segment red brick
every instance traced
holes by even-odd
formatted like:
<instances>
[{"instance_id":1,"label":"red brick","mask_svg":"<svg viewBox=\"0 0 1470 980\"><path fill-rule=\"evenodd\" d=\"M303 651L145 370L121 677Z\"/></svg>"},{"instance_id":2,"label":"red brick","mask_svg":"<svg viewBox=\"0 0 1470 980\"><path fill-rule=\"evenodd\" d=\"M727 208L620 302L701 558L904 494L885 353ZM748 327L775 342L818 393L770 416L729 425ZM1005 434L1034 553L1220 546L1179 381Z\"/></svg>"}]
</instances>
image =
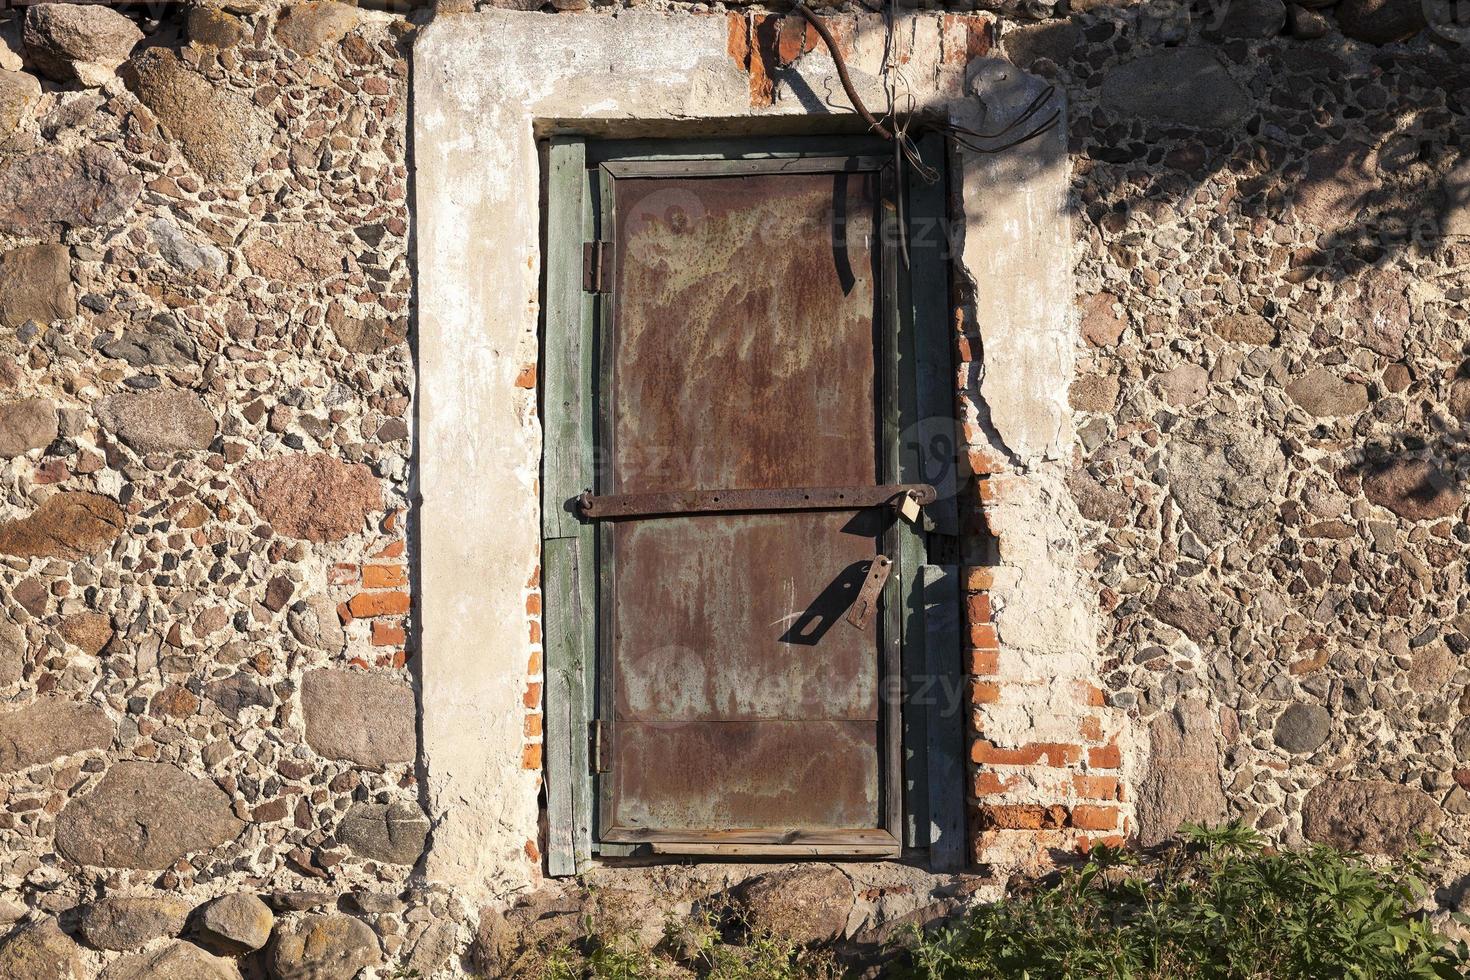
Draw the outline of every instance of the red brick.
<instances>
[{"instance_id":1,"label":"red brick","mask_svg":"<svg viewBox=\"0 0 1470 980\"><path fill-rule=\"evenodd\" d=\"M541 624L539 619L532 619L529 624L529 639L532 644L540 644L542 640Z\"/></svg>"},{"instance_id":2,"label":"red brick","mask_svg":"<svg viewBox=\"0 0 1470 980\"><path fill-rule=\"evenodd\" d=\"M1012 791L1020 782L1018 777L1003 778L995 772L987 771L981 771L975 775L973 782L973 796L980 797L1003 794Z\"/></svg>"},{"instance_id":3,"label":"red brick","mask_svg":"<svg viewBox=\"0 0 1470 980\"><path fill-rule=\"evenodd\" d=\"M1026 830L1059 829L1066 825L1067 809L1061 805L1019 804L1015 805L987 805L980 808L979 823L982 830Z\"/></svg>"},{"instance_id":4,"label":"red brick","mask_svg":"<svg viewBox=\"0 0 1470 980\"><path fill-rule=\"evenodd\" d=\"M1118 781L1115 777L1078 774L1073 777L1074 790L1079 797L1085 799L1113 801L1117 799L1119 787Z\"/></svg>"},{"instance_id":5,"label":"red brick","mask_svg":"<svg viewBox=\"0 0 1470 980\"><path fill-rule=\"evenodd\" d=\"M533 676L542 673L542 655L540 651L533 651L528 658L528 662L527 673Z\"/></svg>"},{"instance_id":6,"label":"red brick","mask_svg":"<svg viewBox=\"0 0 1470 980\"><path fill-rule=\"evenodd\" d=\"M972 648L994 650L999 648L997 633L994 626L989 624L975 624L970 626L969 631L970 644Z\"/></svg>"},{"instance_id":7,"label":"red brick","mask_svg":"<svg viewBox=\"0 0 1470 980\"><path fill-rule=\"evenodd\" d=\"M1115 808L1090 805L1079 805L1072 808L1071 821L1073 826L1078 829L1094 831L1103 831L1117 829L1119 812Z\"/></svg>"},{"instance_id":8,"label":"red brick","mask_svg":"<svg viewBox=\"0 0 1470 980\"><path fill-rule=\"evenodd\" d=\"M1081 746L1058 743L1031 743L1013 748L1001 748L984 739L978 739L972 744L971 758L974 763L985 765L1033 765L1044 764L1055 768L1079 763L1082 753Z\"/></svg>"},{"instance_id":9,"label":"red brick","mask_svg":"<svg viewBox=\"0 0 1470 980\"><path fill-rule=\"evenodd\" d=\"M405 551L405 542L400 540L392 542L382 549L374 554L373 557L380 558L394 558L401 557Z\"/></svg>"},{"instance_id":10,"label":"red brick","mask_svg":"<svg viewBox=\"0 0 1470 980\"><path fill-rule=\"evenodd\" d=\"M523 745L522 767L526 770L535 770L539 771L542 767L542 747L540 743Z\"/></svg>"},{"instance_id":11,"label":"red brick","mask_svg":"<svg viewBox=\"0 0 1470 980\"><path fill-rule=\"evenodd\" d=\"M526 610L529 615L540 615L541 611L541 596L539 592L534 592L527 595L526 606Z\"/></svg>"},{"instance_id":12,"label":"red brick","mask_svg":"<svg viewBox=\"0 0 1470 980\"><path fill-rule=\"evenodd\" d=\"M524 732L526 737L531 738L541 738L543 731L543 716L540 714L531 714L526 716L524 724Z\"/></svg>"},{"instance_id":13,"label":"red brick","mask_svg":"<svg viewBox=\"0 0 1470 980\"><path fill-rule=\"evenodd\" d=\"M1081 736L1086 741L1101 741L1103 729L1101 719L1095 716L1088 716L1082 720L1080 727Z\"/></svg>"},{"instance_id":14,"label":"red brick","mask_svg":"<svg viewBox=\"0 0 1470 980\"><path fill-rule=\"evenodd\" d=\"M965 589L970 592L987 591L993 588L994 580L994 569L989 566L968 566L965 570Z\"/></svg>"},{"instance_id":15,"label":"red brick","mask_svg":"<svg viewBox=\"0 0 1470 980\"><path fill-rule=\"evenodd\" d=\"M376 646L403 646L406 642L406 634L401 624L387 622L379 620L372 623L372 643Z\"/></svg>"},{"instance_id":16,"label":"red brick","mask_svg":"<svg viewBox=\"0 0 1470 980\"><path fill-rule=\"evenodd\" d=\"M328 571L328 583L332 585L345 585L355 583L359 577L359 567L353 564L339 563L333 565Z\"/></svg>"},{"instance_id":17,"label":"red brick","mask_svg":"<svg viewBox=\"0 0 1470 980\"><path fill-rule=\"evenodd\" d=\"M348 608L352 615L359 618L367 618L386 615L404 615L410 610L411 600L408 592L394 592L360 593L349 601Z\"/></svg>"},{"instance_id":18,"label":"red brick","mask_svg":"<svg viewBox=\"0 0 1470 980\"><path fill-rule=\"evenodd\" d=\"M542 685L538 682L533 682L528 685L525 693L523 697L523 703L526 708L535 708L539 707L541 703Z\"/></svg>"},{"instance_id":19,"label":"red brick","mask_svg":"<svg viewBox=\"0 0 1470 980\"><path fill-rule=\"evenodd\" d=\"M1088 762L1091 767L1102 769L1117 769L1121 767L1121 751L1115 743L1107 746L1091 748L1088 752Z\"/></svg>"},{"instance_id":20,"label":"red brick","mask_svg":"<svg viewBox=\"0 0 1470 980\"><path fill-rule=\"evenodd\" d=\"M983 477L1001 473L1006 471L1007 465L1005 458L1000 454L986 446L970 446L967 450L966 457L971 473ZM981 500L987 499L984 495L985 491L981 489Z\"/></svg>"},{"instance_id":21,"label":"red brick","mask_svg":"<svg viewBox=\"0 0 1470 980\"><path fill-rule=\"evenodd\" d=\"M524 389L534 389L536 386L536 381L537 375L536 366L531 363L522 367L515 380L516 387Z\"/></svg>"},{"instance_id":22,"label":"red brick","mask_svg":"<svg viewBox=\"0 0 1470 980\"><path fill-rule=\"evenodd\" d=\"M985 624L991 622L991 604L988 592L981 592L969 596L966 601L966 609L968 620L971 624Z\"/></svg>"},{"instance_id":23,"label":"red brick","mask_svg":"<svg viewBox=\"0 0 1470 980\"><path fill-rule=\"evenodd\" d=\"M362 571L362 587L368 589L382 589L399 588L407 584L406 566L394 564L392 565L364 565Z\"/></svg>"},{"instance_id":24,"label":"red brick","mask_svg":"<svg viewBox=\"0 0 1470 980\"><path fill-rule=\"evenodd\" d=\"M969 673L973 675L986 676L994 675L999 673L999 652L994 650L972 650L969 654Z\"/></svg>"},{"instance_id":25,"label":"red brick","mask_svg":"<svg viewBox=\"0 0 1470 980\"><path fill-rule=\"evenodd\" d=\"M1000 689L997 683L985 681L973 681L970 685L970 700L972 704L990 704L998 702L1000 698Z\"/></svg>"}]
</instances>

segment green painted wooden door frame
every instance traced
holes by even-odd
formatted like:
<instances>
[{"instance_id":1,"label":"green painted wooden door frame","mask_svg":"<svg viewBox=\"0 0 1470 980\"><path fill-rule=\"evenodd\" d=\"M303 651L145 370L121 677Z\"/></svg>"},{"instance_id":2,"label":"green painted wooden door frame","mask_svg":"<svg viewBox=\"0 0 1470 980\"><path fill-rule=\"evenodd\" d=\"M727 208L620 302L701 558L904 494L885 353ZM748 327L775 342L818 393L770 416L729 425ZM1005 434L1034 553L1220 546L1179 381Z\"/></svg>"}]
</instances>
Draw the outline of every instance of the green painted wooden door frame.
<instances>
[{"instance_id":1,"label":"green painted wooden door frame","mask_svg":"<svg viewBox=\"0 0 1470 980\"><path fill-rule=\"evenodd\" d=\"M609 185L608 162L759 159L890 153L890 146L871 139L822 137L732 141L593 141L559 136L545 144L546 192L544 315L541 356L543 443L542 495L545 697L544 755L548 819L547 872L554 876L578 873L594 858L636 854L640 846L596 841L597 810L590 737L597 706L595 526L577 517L572 501L594 484L595 402L598 371L596 344L603 304L583 287L583 243L593 239ZM958 569L929 565L926 537L958 534L954 490L954 398L950 351L947 235L943 234L946 194L943 180L932 187L912 178L903 195L910 263L906 271L892 261L885 266L884 293L897 334L881 371L898 387L897 417L885 419L885 436L901 482L932 482L941 488L941 502L926 509L923 532L902 524L896 556L895 598L887 618L901 638L903 834L906 847L928 849L931 867L948 870L964 865L964 772ZM920 144L925 161L943 172L947 148L933 135Z\"/></svg>"}]
</instances>

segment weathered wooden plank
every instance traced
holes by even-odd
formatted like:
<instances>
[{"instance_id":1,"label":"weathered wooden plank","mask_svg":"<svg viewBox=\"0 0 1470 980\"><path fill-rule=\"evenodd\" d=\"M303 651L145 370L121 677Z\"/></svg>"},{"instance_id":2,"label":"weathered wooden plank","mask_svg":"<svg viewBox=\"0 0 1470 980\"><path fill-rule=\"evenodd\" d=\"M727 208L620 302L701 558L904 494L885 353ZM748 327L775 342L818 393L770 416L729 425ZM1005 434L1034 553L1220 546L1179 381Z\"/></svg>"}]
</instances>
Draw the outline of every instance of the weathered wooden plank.
<instances>
[{"instance_id":1,"label":"weathered wooden plank","mask_svg":"<svg viewBox=\"0 0 1470 980\"><path fill-rule=\"evenodd\" d=\"M571 502L586 488L583 461L591 434L584 431L585 400L591 396L583 381L585 295L581 283L586 174L583 142L557 138L548 147L545 272L545 325L541 364L544 441L542 526L544 538L575 537L581 524Z\"/></svg>"},{"instance_id":2,"label":"weathered wooden plank","mask_svg":"<svg viewBox=\"0 0 1470 980\"><path fill-rule=\"evenodd\" d=\"M929 849L931 869L940 871L957 870L966 865L965 814L964 693L963 688L959 569L955 566L925 565L922 570L928 690L922 693L927 704Z\"/></svg>"},{"instance_id":3,"label":"weathered wooden plank","mask_svg":"<svg viewBox=\"0 0 1470 980\"><path fill-rule=\"evenodd\" d=\"M581 247L584 237L586 194L585 150L580 140L554 140L548 148L546 302L541 369L544 436L542 592L546 707L543 750L546 768L548 821L547 863L552 876L576 874L579 856L590 851L590 821L585 815L590 782L586 759L587 703L584 677L590 656L587 610L591 604L582 541L589 533L568 503L587 486L591 468L591 438L589 420L590 302L581 289Z\"/></svg>"}]
</instances>

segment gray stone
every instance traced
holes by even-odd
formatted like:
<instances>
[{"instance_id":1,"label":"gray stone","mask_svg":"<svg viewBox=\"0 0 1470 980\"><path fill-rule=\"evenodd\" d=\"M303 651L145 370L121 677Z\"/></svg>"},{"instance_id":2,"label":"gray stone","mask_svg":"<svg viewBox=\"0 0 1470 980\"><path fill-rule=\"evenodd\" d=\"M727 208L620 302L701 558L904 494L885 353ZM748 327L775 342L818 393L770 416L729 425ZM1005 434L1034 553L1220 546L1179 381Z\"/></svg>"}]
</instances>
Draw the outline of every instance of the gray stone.
<instances>
[{"instance_id":1,"label":"gray stone","mask_svg":"<svg viewBox=\"0 0 1470 980\"><path fill-rule=\"evenodd\" d=\"M207 683L203 687L204 696L215 703L226 716L237 721L241 712L252 707L269 707L275 703L275 697L269 687L244 674L236 674L223 679Z\"/></svg>"},{"instance_id":2,"label":"gray stone","mask_svg":"<svg viewBox=\"0 0 1470 980\"><path fill-rule=\"evenodd\" d=\"M65 228L103 226L129 211L141 193L142 181L114 153L99 146L89 145L75 151L52 149L0 157L0 232L24 236L52 235Z\"/></svg>"},{"instance_id":3,"label":"gray stone","mask_svg":"<svg viewBox=\"0 0 1470 980\"><path fill-rule=\"evenodd\" d=\"M361 765L377 767L414 761L416 748L415 703L413 691L406 683L358 670L336 669L319 669L306 672L302 682L301 696L307 744L326 758L352 761Z\"/></svg>"},{"instance_id":4,"label":"gray stone","mask_svg":"<svg viewBox=\"0 0 1470 980\"><path fill-rule=\"evenodd\" d=\"M1319 367L1313 369L1285 386L1288 396L1310 414L1316 417L1332 417L1357 414L1368 408L1368 390L1366 386L1340 378L1328 369Z\"/></svg>"},{"instance_id":5,"label":"gray stone","mask_svg":"<svg viewBox=\"0 0 1470 980\"><path fill-rule=\"evenodd\" d=\"M168 317L156 317L145 325L127 330L119 336L100 342L100 349L104 355L121 360L136 368L153 367L184 367L197 363L197 345L181 328Z\"/></svg>"},{"instance_id":6,"label":"gray stone","mask_svg":"<svg viewBox=\"0 0 1470 980\"><path fill-rule=\"evenodd\" d=\"M1331 779L1313 788L1307 795L1302 808L1302 831L1309 840L1372 854L1400 855L1416 847L1416 834L1435 834L1443 820L1443 814L1432 798L1417 788L1382 781Z\"/></svg>"},{"instance_id":7,"label":"gray stone","mask_svg":"<svg viewBox=\"0 0 1470 980\"><path fill-rule=\"evenodd\" d=\"M431 924L418 939L405 964L406 970L417 971L418 976L429 977L436 976L447 967L454 952L457 932L456 923L448 920L438 920Z\"/></svg>"},{"instance_id":8,"label":"gray stone","mask_svg":"<svg viewBox=\"0 0 1470 980\"><path fill-rule=\"evenodd\" d=\"M25 659L25 635L21 628L0 616L0 687L7 687L19 682L22 678Z\"/></svg>"},{"instance_id":9,"label":"gray stone","mask_svg":"<svg viewBox=\"0 0 1470 980\"><path fill-rule=\"evenodd\" d=\"M274 127L271 117L241 94L217 87L179 60L173 52L163 48L150 48L132 60L121 72L127 84L179 143L183 154L196 171L208 181L237 184L246 180L267 150Z\"/></svg>"},{"instance_id":10,"label":"gray stone","mask_svg":"<svg viewBox=\"0 0 1470 980\"><path fill-rule=\"evenodd\" d=\"M1447 406L1452 417L1463 422L1470 421L1470 378L1460 378L1452 383L1447 401Z\"/></svg>"},{"instance_id":11,"label":"gray stone","mask_svg":"<svg viewBox=\"0 0 1470 980\"><path fill-rule=\"evenodd\" d=\"M18 327L32 320L44 324L72 317L78 313L71 277L71 259L69 251L64 245L40 244L12 249L0 255L0 325Z\"/></svg>"},{"instance_id":12,"label":"gray stone","mask_svg":"<svg viewBox=\"0 0 1470 980\"><path fill-rule=\"evenodd\" d=\"M1190 822L1210 825L1222 821L1226 814L1226 801L1222 790L1212 714L1207 705L1201 700L1186 700L1177 705L1174 710L1157 716L1149 727L1150 756L1147 770L1139 786L1136 811L1139 825L1139 840L1147 846L1171 838L1181 823Z\"/></svg>"},{"instance_id":13,"label":"gray stone","mask_svg":"<svg viewBox=\"0 0 1470 980\"><path fill-rule=\"evenodd\" d=\"M348 315L340 304L335 303L327 309L327 323L342 348L354 353L369 354L380 353L404 342L407 335L407 324L405 319L392 319L374 316L360 317Z\"/></svg>"},{"instance_id":14,"label":"gray stone","mask_svg":"<svg viewBox=\"0 0 1470 980\"><path fill-rule=\"evenodd\" d=\"M779 935L802 944L829 942L843 936L854 904L854 891L851 879L833 866L816 864L774 871L753 878L738 889L734 897L753 932Z\"/></svg>"},{"instance_id":15,"label":"gray stone","mask_svg":"<svg viewBox=\"0 0 1470 980\"><path fill-rule=\"evenodd\" d=\"M355 803L344 815L334 835L357 856L371 860L412 866L423 852L429 829L428 820L417 805L401 801L387 804Z\"/></svg>"},{"instance_id":16,"label":"gray stone","mask_svg":"<svg viewBox=\"0 0 1470 980\"><path fill-rule=\"evenodd\" d=\"M202 270L218 275L227 270L227 260L223 252L211 243L190 238L173 218L161 216L149 222L148 229L160 256L176 269L186 273L191 273Z\"/></svg>"},{"instance_id":17,"label":"gray stone","mask_svg":"<svg viewBox=\"0 0 1470 980\"><path fill-rule=\"evenodd\" d=\"M25 928L0 947L0 976L8 980L86 980L88 974L84 966L80 947L61 930L53 919Z\"/></svg>"},{"instance_id":18,"label":"gray stone","mask_svg":"<svg viewBox=\"0 0 1470 980\"><path fill-rule=\"evenodd\" d=\"M1185 363L1156 376L1155 380L1160 396L1169 404L1176 407L1183 407L1195 404L1205 398L1208 393L1209 376L1207 371L1198 364Z\"/></svg>"},{"instance_id":19,"label":"gray stone","mask_svg":"<svg viewBox=\"0 0 1470 980\"><path fill-rule=\"evenodd\" d=\"M275 916L269 907L254 894L236 893L219 898L207 904L200 914L197 927L202 941L210 947L229 954L241 954L265 947L275 923Z\"/></svg>"},{"instance_id":20,"label":"gray stone","mask_svg":"<svg viewBox=\"0 0 1470 980\"><path fill-rule=\"evenodd\" d=\"M308 2L293 4L283 10L274 30L277 43L301 56L312 56L324 46L340 42L360 21L360 14L353 6L328 0L312 0Z\"/></svg>"},{"instance_id":21,"label":"gray stone","mask_svg":"<svg viewBox=\"0 0 1470 980\"><path fill-rule=\"evenodd\" d=\"M331 275L342 272L347 251L329 232L316 225L300 222L265 226L256 240L242 250L253 272L263 277L294 285L314 284Z\"/></svg>"},{"instance_id":22,"label":"gray stone","mask_svg":"<svg viewBox=\"0 0 1470 980\"><path fill-rule=\"evenodd\" d=\"M24 29L24 41L27 55L32 65L49 78L65 84L76 83L90 87L101 86L111 79L144 35L132 20L109 7L85 4L40 4L29 8Z\"/></svg>"},{"instance_id":23,"label":"gray stone","mask_svg":"<svg viewBox=\"0 0 1470 980\"><path fill-rule=\"evenodd\" d=\"M1375 174L1374 155L1371 147L1352 140L1344 140L1321 147L1308 154L1305 171L1296 184L1294 211L1297 215L1324 229L1336 231L1349 227L1383 184Z\"/></svg>"},{"instance_id":24,"label":"gray stone","mask_svg":"<svg viewBox=\"0 0 1470 980\"><path fill-rule=\"evenodd\" d=\"M244 824L232 812L229 797L210 780L194 777L173 765L141 762L115 762L92 793L71 799L56 819L56 848L63 856L79 865L164 870L185 854L214 848L236 838Z\"/></svg>"},{"instance_id":25,"label":"gray stone","mask_svg":"<svg viewBox=\"0 0 1470 980\"><path fill-rule=\"evenodd\" d=\"M1310 753L1320 747L1329 736L1331 725L1331 715L1325 707L1313 704L1292 704L1278 717L1273 734L1274 741L1280 747L1291 753Z\"/></svg>"},{"instance_id":26,"label":"gray stone","mask_svg":"<svg viewBox=\"0 0 1470 980\"><path fill-rule=\"evenodd\" d=\"M382 959L377 938L372 929L359 920L342 915L312 914L278 928L268 952L268 967L273 980L351 980L360 970L380 964Z\"/></svg>"},{"instance_id":27,"label":"gray stone","mask_svg":"<svg viewBox=\"0 0 1470 980\"><path fill-rule=\"evenodd\" d=\"M15 130L31 107L39 100L42 91L39 81L25 72L0 69L0 139L7 137Z\"/></svg>"},{"instance_id":28,"label":"gray stone","mask_svg":"<svg viewBox=\"0 0 1470 980\"><path fill-rule=\"evenodd\" d=\"M0 554L25 558L42 557L77 559L99 551L117 538L122 531L125 518L120 507L113 501L100 495L84 492L62 492L49 497L29 516L0 525Z\"/></svg>"},{"instance_id":29,"label":"gray stone","mask_svg":"<svg viewBox=\"0 0 1470 980\"><path fill-rule=\"evenodd\" d=\"M231 13L216 7L191 6L187 12L186 31L191 43L218 48L232 47L247 39L251 34L240 18Z\"/></svg>"},{"instance_id":30,"label":"gray stone","mask_svg":"<svg viewBox=\"0 0 1470 980\"><path fill-rule=\"evenodd\" d=\"M1332 21L1319 10L1309 9L1304 6L1293 4L1288 8L1288 26L1293 37L1303 40L1315 40L1326 36L1332 30Z\"/></svg>"},{"instance_id":31,"label":"gray stone","mask_svg":"<svg viewBox=\"0 0 1470 980\"><path fill-rule=\"evenodd\" d=\"M1445 177L1442 188L1443 202L1440 217L1440 227L1442 235L1459 238L1470 237L1470 156L1465 156Z\"/></svg>"},{"instance_id":32,"label":"gray stone","mask_svg":"<svg viewBox=\"0 0 1470 980\"><path fill-rule=\"evenodd\" d=\"M1408 282L1402 274L1397 272L1373 272L1357 284L1357 293L1349 313L1345 337L1369 349L1393 358L1402 357L1405 352L1405 339L1410 327L1411 310L1407 295Z\"/></svg>"},{"instance_id":33,"label":"gray stone","mask_svg":"<svg viewBox=\"0 0 1470 980\"><path fill-rule=\"evenodd\" d=\"M113 963L100 975L99 980L241 980L241 972L233 959L214 956L189 942L174 941L158 949L121 958Z\"/></svg>"},{"instance_id":34,"label":"gray stone","mask_svg":"<svg viewBox=\"0 0 1470 980\"><path fill-rule=\"evenodd\" d=\"M1179 629L1196 642L1201 642L1222 625L1224 621L1219 610L1222 597L1207 593L1201 589L1167 586L1161 589L1153 606L1154 613L1162 621Z\"/></svg>"},{"instance_id":35,"label":"gray stone","mask_svg":"<svg viewBox=\"0 0 1470 980\"><path fill-rule=\"evenodd\" d=\"M187 390L162 389L154 391L113 395L97 404L96 413L100 423L118 438L140 454L182 452L207 449L215 437L217 429L216 419L197 394Z\"/></svg>"},{"instance_id":36,"label":"gray stone","mask_svg":"<svg viewBox=\"0 0 1470 980\"><path fill-rule=\"evenodd\" d=\"M1016 65L1026 71L1039 71L1037 62L1048 61L1059 67L1066 65L1084 42L1080 28L1069 20L1055 20L1034 24L1008 25L1003 36L1003 43L1008 57Z\"/></svg>"},{"instance_id":37,"label":"gray stone","mask_svg":"<svg viewBox=\"0 0 1470 980\"><path fill-rule=\"evenodd\" d=\"M1420 0L1343 0L1336 9L1337 19L1342 32L1350 38L1380 45L1410 38L1426 27L1425 4Z\"/></svg>"},{"instance_id":38,"label":"gray stone","mask_svg":"<svg viewBox=\"0 0 1470 980\"><path fill-rule=\"evenodd\" d=\"M1116 113L1140 117L1158 124L1188 126L1207 129L1228 129L1241 123L1251 114L1252 106L1247 92L1232 79L1215 54L1205 48L1178 48L1145 55L1116 67L1104 79L1101 92L1102 106Z\"/></svg>"},{"instance_id":39,"label":"gray stone","mask_svg":"<svg viewBox=\"0 0 1470 980\"><path fill-rule=\"evenodd\" d=\"M1470 716L1466 716L1456 725L1451 734L1451 744L1458 759L1463 763L1470 763Z\"/></svg>"},{"instance_id":40,"label":"gray stone","mask_svg":"<svg viewBox=\"0 0 1470 980\"><path fill-rule=\"evenodd\" d=\"M45 448L57 438L59 429L55 404L50 399L38 397L0 403L0 458L13 458L35 449Z\"/></svg>"},{"instance_id":41,"label":"gray stone","mask_svg":"<svg viewBox=\"0 0 1470 980\"><path fill-rule=\"evenodd\" d=\"M1209 548L1241 533L1283 489L1286 473L1285 459L1278 441L1245 422L1222 414L1185 423L1169 434L1169 442L1165 452L1165 465L1171 477L1171 492L1189 526Z\"/></svg>"},{"instance_id":42,"label":"gray stone","mask_svg":"<svg viewBox=\"0 0 1470 980\"><path fill-rule=\"evenodd\" d=\"M293 605L287 616L287 625L293 636L300 642L315 649L330 653L340 652L345 646L346 636L335 604L326 595L315 595Z\"/></svg>"},{"instance_id":43,"label":"gray stone","mask_svg":"<svg viewBox=\"0 0 1470 980\"><path fill-rule=\"evenodd\" d=\"M0 712L0 772L14 772L90 749L102 749L111 745L115 729L103 708L95 704L73 702L60 695L44 696L27 707Z\"/></svg>"},{"instance_id":44,"label":"gray stone","mask_svg":"<svg viewBox=\"0 0 1470 980\"><path fill-rule=\"evenodd\" d=\"M1066 482L1080 513L1085 519L1105 522L1128 513L1128 501L1126 497L1106 487L1083 468L1078 467L1069 471Z\"/></svg>"},{"instance_id":45,"label":"gray stone","mask_svg":"<svg viewBox=\"0 0 1470 980\"><path fill-rule=\"evenodd\" d=\"M1228 38L1258 39L1272 37L1280 33L1286 21L1286 7L1282 0L1233 0L1217 9L1220 13L1217 20L1211 23L1209 33Z\"/></svg>"},{"instance_id":46,"label":"gray stone","mask_svg":"<svg viewBox=\"0 0 1470 980\"><path fill-rule=\"evenodd\" d=\"M177 937L182 931L192 906L177 898L165 896L106 897L84 907L79 918L79 930L83 939L91 946L106 950L135 950L160 937Z\"/></svg>"},{"instance_id":47,"label":"gray stone","mask_svg":"<svg viewBox=\"0 0 1470 980\"><path fill-rule=\"evenodd\" d=\"M1215 332L1221 339L1232 342L1264 346L1274 343L1278 336L1278 331L1266 318L1257 314L1229 314L1212 323Z\"/></svg>"},{"instance_id":48,"label":"gray stone","mask_svg":"<svg viewBox=\"0 0 1470 980\"><path fill-rule=\"evenodd\" d=\"M309 455L285 455L246 465L240 476L243 490L260 517L278 533L317 542L337 541L363 530L368 516L382 507L381 486L369 468L361 464L346 463L330 455L320 453Z\"/></svg>"},{"instance_id":49,"label":"gray stone","mask_svg":"<svg viewBox=\"0 0 1470 980\"><path fill-rule=\"evenodd\" d=\"M1399 460L1376 469L1363 478L1364 495L1373 503L1386 508L1405 520L1436 520L1451 516L1460 510L1465 502L1464 496L1435 464L1426 460Z\"/></svg>"}]
</instances>

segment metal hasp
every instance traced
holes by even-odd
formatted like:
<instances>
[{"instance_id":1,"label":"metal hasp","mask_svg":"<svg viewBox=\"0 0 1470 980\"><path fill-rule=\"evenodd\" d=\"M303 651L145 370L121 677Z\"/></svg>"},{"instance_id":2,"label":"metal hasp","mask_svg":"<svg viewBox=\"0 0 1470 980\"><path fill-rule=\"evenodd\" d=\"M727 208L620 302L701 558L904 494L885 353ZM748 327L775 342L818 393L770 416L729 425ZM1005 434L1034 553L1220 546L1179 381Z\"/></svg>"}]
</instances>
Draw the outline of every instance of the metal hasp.
<instances>
[{"instance_id":1,"label":"metal hasp","mask_svg":"<svg viewBox=\"0 0 1470 980\"><path fill-rule=\"evenodd\" d=\"M873 486L819 487L715 490L605 495L601 496L586 492L577 498L578 513L589 520L697 513L720 513L819 510L856 510L887 505L896 507L906 499L921 505L933 503L938 495L935 488L926 484L889 484Z\"/></svg>"},{"instance_id":2,"label":"metal hasp","mask_svg":"<svg viewBox=\"0 0 1470 980\"><path fill-rule=\"evenodd\" d=\"M847 621L860 630L866 631L869 626L876 611L883 586L887 582L893 563L886 555L878 555L871 561L867 576L856 599L846 615Z\"/></svg>"}]
</instances>

